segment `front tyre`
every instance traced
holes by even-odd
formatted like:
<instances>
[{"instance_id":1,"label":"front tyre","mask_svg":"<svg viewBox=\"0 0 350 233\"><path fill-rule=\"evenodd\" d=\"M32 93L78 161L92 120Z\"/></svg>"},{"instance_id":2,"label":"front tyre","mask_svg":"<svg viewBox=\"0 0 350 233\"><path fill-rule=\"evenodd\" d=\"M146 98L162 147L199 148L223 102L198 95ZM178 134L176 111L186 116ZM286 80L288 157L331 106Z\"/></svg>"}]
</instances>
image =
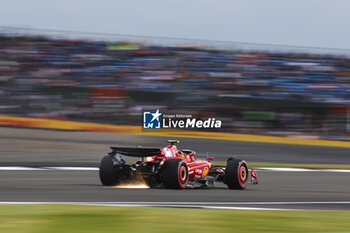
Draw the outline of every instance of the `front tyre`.
<instances>
[{"instance_id":1,"label":"front tyre","mask_svg":"<svg viewBox=\"0 0 350 233\"><path fill-rule=\"evenodd\" d=\"M103 185L108 186L116 185L119 181L118 177L117 177L115 169L113 165L113 160L111 155L105 155L101 161L99 169L99 174L100 180Z\"/></svg>"},{"instance_id":2,"label":"front tyre","mask_svg":"<svg viewBox=\"0 0 350 233\"><path fill-rule=\"evenodd\" d=\"M234 159L236 158L232 157L228 159L225 171L225 182L227 186L231 189L245 189L248 183L248 167L247 163L243 160L239 159Z\"/></svg>"},{"instance_id":3,"label":"front tyre","mask_svg":"<svg viewBox=\"0 0 350 233\"><path fill-rule=\"evenodd\" d=\"M164 162L164 163L162 167L162 173L163 183L166 189L185 189L188 183L188 167L185 161L181 159L169 159Z\"/></svg>"}]
</instances>

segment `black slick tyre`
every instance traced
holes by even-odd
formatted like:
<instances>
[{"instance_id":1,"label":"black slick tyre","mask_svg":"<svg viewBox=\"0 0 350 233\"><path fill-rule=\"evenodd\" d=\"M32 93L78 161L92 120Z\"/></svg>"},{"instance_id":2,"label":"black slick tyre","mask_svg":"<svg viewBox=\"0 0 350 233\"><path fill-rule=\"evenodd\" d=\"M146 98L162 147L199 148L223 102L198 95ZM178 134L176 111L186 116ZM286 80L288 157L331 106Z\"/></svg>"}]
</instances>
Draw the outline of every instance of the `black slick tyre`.
<instances>
[{"instance_id":1,"label":"black slick tyre","mask_svg":"<svg viewBox=\"0 0 350 233\"><path fill-rule=\"evenodd\" d=\"M185 161L181 159L169 159L164 162L164 163L162 167L162 173L163 183L166 189L185 189L188 183L188 167Z\"/></svg>"},{"instance_id":2,"label":"black slick tyre","mask_svg":"<svg viewBox=\"0 0 350 233\"><path fill-rule=\"evenodd\" d=\"M103 157L100 163L99 171L99 175L101 183L106 186L110 186L115 185L118 183L118 179L115 173L115 168L114 170L112 157L111 155L107 155Z\"/></svg>"},{"instance_id":3,"label":"black slick tyre","mask_svg":"<svg viewBox=\"0 0 350 233\"><path fill-rule=\"evenodd\" d=\"M227 163L225 171L225 182L227 186L231 189L245 189L248 183L248 167L247 163L243 160L239 159L234 159L236 158L232 157L227 160Z\"/></svg>"}]
</instances>

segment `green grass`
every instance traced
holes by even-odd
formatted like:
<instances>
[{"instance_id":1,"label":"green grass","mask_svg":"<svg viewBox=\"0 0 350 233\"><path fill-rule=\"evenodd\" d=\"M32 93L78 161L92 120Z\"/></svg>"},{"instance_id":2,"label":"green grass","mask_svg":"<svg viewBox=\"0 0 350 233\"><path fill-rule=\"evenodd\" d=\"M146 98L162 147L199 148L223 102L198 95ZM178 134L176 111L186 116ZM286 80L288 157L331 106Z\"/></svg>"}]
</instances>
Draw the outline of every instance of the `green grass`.
<instances>
[{"instance_id":1,"label":"green grass","mask_svg":"<svg viewBox=\"0 0 350 233\"><path fill-rule=\"evenodd\" d=\"M175 232L179 233L190 232L198 232L202 233L209 232L260 232L287 232L310 233L315 232L330 233L341 232L350 232L350 211L277 211L221 210L190 209L180 208L133 207L114 207L92 206L66 205L0 205L0 232L5 233L9 232L14 233L44 233L69 232L80 233L101 232L105 233L112 232L140 232L145 233L150 232L154 233L161 232Z\"/></svg>"},{"instance_id":2,"label":"green grass","mask_svg":"<svg viewBox=\"0 0 350 233\"><path fill-rule=\"evenodd\" d=\"M273 163L266 163L252 162L248 162L248 166L254 168L256 168L260 167L261 168L266 167L270 167L289 168L300 168L319 169L350 169L350 164L293 164ZM226 162L217 161L213 161L214 164L221 165L226 165Z\"/></svg>"}]
</instances>

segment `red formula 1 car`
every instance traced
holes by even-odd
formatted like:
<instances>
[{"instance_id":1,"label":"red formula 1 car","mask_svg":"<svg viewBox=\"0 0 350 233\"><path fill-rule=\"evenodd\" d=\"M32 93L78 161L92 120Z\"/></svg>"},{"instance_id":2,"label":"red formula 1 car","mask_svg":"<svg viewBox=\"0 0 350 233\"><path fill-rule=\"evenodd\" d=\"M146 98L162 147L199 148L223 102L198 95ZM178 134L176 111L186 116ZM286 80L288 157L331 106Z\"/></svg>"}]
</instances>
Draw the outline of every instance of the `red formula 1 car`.
<instances>
[{"instance_id":1,"label":"red formula 1 car","mask_svg":"<svg viewBox=\"0 0 350 233\"><path fill-rule=\"evenodd\" d=\"M195 152L187 149L178 150L176 144L178 140L167 140L171 144L161 149L159 148L147 148L111 147L112 151L101 160L99 171L101 184L110 186L142 179L151 187L160 188L164 187L170 189L183 189L187 187L194 188L213 187L215 182L223 182L231 189L245 189L248 183L257 184L258 180L257 173L252 169L249 170L247 163L243 160L232 157L227 160L226 166L215 165L210 162L215 159L211 156L205 160L195 158ZM122 156L141 157L142 159L133 164L128 164Z\"/></svg>"}]
</instances>

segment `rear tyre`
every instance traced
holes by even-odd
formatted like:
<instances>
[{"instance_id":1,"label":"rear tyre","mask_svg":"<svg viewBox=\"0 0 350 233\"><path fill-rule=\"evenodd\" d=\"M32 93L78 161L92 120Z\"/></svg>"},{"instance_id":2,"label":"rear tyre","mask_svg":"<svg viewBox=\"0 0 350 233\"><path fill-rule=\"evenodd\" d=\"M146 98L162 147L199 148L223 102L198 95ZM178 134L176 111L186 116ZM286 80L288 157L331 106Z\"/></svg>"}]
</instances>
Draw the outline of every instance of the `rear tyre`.
<instances>
[{"instance_id":1,"label":"rear tyre","mask_svg":"<svg viewBox=\"0 0 350 233\"><path fill-rule=\"evenodd\" d=\"M166 189L185 189L188 183L188 167L185 161L181 159L169 159L164 162L164 163L162 167L162 173L163 183Z\"/></svg>"},{"instance_id":2,"label":"rear tyre","mask_svg":"<svg viewBox=\"0 0 350 233\"><path fill-rule=\"evenodd\" d=\"M115 185L119 183L119 180L114 167L113 160L111 155L108 155L104 156L100 163L99 172L100 179L102 184L106 186L110 186Z\"/></svg>"},{"instance_id":3,"label":"rear tyre","mask_svg":"<svg viewBox=\"0 0 350 233\"><path fill-rule=\"evenodd\" d=\"M248 183L248 167L247 163L243 160L239 159L234 159L236 158L232 157L227 160L227 163L225 171L225 182L230 189L245 189Z\"/></svg>"}]
</instances>

